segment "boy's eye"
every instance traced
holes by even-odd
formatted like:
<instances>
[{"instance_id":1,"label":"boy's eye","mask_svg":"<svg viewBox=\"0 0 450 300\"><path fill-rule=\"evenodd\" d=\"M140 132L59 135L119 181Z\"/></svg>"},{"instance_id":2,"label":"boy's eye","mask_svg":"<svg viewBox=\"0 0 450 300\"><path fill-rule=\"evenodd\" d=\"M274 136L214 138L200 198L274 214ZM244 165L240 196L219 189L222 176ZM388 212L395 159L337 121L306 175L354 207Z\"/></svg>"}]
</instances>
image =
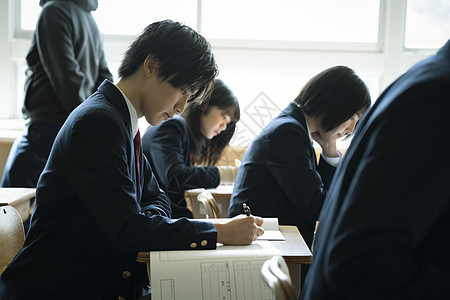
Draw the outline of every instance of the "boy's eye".
<instances>
[{"instance_id":1,"label":"boy's eye","mask_svg":"<svg viewBox=\"0 0 450 300\"><path fill-rule=\"evenodd\" d=\"M187 94L186 90L183 88L181 88L182 94L185 95Z\"/></svg>"}]
</instances>

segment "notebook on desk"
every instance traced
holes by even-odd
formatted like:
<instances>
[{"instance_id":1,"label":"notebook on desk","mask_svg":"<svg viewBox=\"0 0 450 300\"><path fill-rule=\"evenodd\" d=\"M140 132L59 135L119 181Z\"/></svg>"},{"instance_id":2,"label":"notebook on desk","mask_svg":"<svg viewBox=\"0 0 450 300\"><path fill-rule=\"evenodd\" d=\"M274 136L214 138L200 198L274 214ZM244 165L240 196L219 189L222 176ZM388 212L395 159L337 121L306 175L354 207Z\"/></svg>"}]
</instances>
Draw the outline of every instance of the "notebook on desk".
<instances>
[{"instance_id":1,"label":"notebook on desk","mask_svg":"<svg viewBox=\"0 0 450 300\"><path fill-rule=\"evenodd\" d=\"M285 238L280 231L279 228L278 218L263 218L264 223L263 221L264 234L259 237L258 236L258 240L267 240L272 241L281 240L285 240ZM215 219L192 219L195 220L215 223L224 223L230 220L230 218L219 218Z\"/></svg>"}]
</instances>

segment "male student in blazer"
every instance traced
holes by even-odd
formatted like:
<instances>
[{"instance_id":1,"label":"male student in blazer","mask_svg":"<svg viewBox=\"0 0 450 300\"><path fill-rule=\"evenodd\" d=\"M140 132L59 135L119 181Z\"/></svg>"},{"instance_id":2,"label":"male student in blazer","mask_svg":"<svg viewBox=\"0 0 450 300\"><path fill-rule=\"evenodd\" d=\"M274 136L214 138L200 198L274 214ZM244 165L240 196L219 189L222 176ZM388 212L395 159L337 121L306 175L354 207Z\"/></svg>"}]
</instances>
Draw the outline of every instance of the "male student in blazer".
<instances>
[{"instance_id":1,"label":"male student in blazer","mask_svg":"<svg viewBox=\"0 0 450 300\"><path fill-rule=\"evenodd\" d=\"M32 217L30 229L24 246L0 278L0 299L58 299L62 298L79 299L134 299L148 293L146 278L139 273L146 265L136 263L137 252L141 250L214 249L217 242L228 244L249 244L263 233L262 218L242 216L222 225L183 219L172 221L169 201L158 185L147 161L133 141L135 137L139 137L138 118L144 116L150 124L157 125L162 121L182 112L188 100L197 101L209 93L213 80L218 72L210 46L205 39L189 27L173 21L168 20L150 24L128 49L119 69L120 80L116 85L108 81L103 82L98 91L73 111L61 129L56 139L47 164L38 182L36 194L36 205ZM135 163L137 148L139 164Z\"/></svg>"},{"instance_id":2,"label":"male student in blazer","mask_svg":"<svg viewBox=\"0 0 450 300\"><path fill-rule=\"evenodd\" d=\"M450 127L449 115L450 107L450 39L437 54L416 64L383 92L361 122L341 166L337 170L320 215L319 224L314 247L314 256L302 292L301 299L318 299L450 299L450 157L447 152Z\"/></svg>"}]
</instances>

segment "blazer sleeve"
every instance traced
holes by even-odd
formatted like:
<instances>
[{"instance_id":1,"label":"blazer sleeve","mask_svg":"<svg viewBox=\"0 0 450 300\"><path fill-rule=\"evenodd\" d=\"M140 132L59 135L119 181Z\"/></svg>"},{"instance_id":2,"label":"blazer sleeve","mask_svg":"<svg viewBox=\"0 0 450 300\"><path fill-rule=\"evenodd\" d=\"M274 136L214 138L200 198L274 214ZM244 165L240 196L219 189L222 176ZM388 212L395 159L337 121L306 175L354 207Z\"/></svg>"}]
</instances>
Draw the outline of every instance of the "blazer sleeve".
<instances>
[{"instance_id":1,"label":"blazer sleeve","mask_svg":"<svg viewBox=\"0 0 450 300\"><path fill-rule=\"evenodd\" d=\"M358 156L349 157L345 161L348 170L345 176L348 180L335 193L332 185L333 196L341 195L327 200L326 208L341 205L340 210L334 214L325 216L335 219L326 242L319 247L325 247L325 265L328 283L337 293L347 295L349 299L385 299L394 297L398 299L447 299L450 294L448 286L450 279L450 271L443 266L448 266L450 243L449 237L450 215L449 189L450 175L448 168L450 164L450 155L436 155L437 149L444 149L447 142L441 136L442 132L448 132L450 128L447 118L449 106L448 88L437 85L421 86L423 94L419 95L419 89L412 90L395 100L397 105L391 105L391 110L381 114L380 120L372 122L373 130L364 134L364 140L360 142ZM423 99L427 99L431 109L423 110ZM433 141L431 146L426 144L420 137L425 137L429 141ZM421 144L410 143L419 139ZM318 237L321 234L319 225ZM392 107L400 107L397 111Z\"/></svg>"},{"instance_id":2,"label":"blazer sleeve","mask_svg":"<svg viewBox=\"0 0 450 300\"><path fill-rule=\"evenodd\" d=\"M147 160L143 154L141 157L141 164L140 164L142 172L141 179L144 182L141 185L142 194L140 202L141 210L145 215L150 217L155 214L161 215L167 217L171 218L171 210L170 203L166 195L163 190L161 190L157 181Z\"/></svg>"},{"instance_id":3,"label":"blazer sleeve","mask_svg":"<svg viewBox=\"0 0 450 300\"><path fill-rule=\"evenodd\" d=\"M305 130L297 124L291 122L280 125L270 136L267 165L274 178L281 187L292 203L300 210L308 210L312 221L316 221L321 208L326 194L326 190L320 174L317 169L314 149L308 136ZM335 168L327 164L327 167Z\"/></svg>"},{"instance_id":4,"label":"blazer sleeve","mask_svg":"<svg viewBox=\"0 0 450 300\"><path fill-rule=\"evenodd\" d=\"M143 138L144 148L145 153L150 157L153 167L165 189L178 192L182 192L185 190L195 188L213 188L218 186L220 182L220 177L217 167L198 167L190 165L189 151L189 138L186 126L183 120L175 118L165 122L158 127L150 129L156 131L149 135L145 134Z\"/></svg>"},{"instance_id":5,"label":"blazer sleeve","mask_svg":"<svg viewBox=\"0 0 450 300\"><path fill-rule=\"evenodd\" d=\"M143 250L180 249L189 249L192 242L199 244L204 240L208 241L207 246L198 248L213 249L216 245L217 233L213 224L206 222L192 222L186 219L181 219L174 221L164 216L147 214L141 211L141 206L136 202L135 186L131 172L135 172L129 167L134 156L130 154L132 150L131 143L128 134L118 118L109 110L103 113L92 113L75 122L70 134L69 142L62 151L68 153L67 158L69 177L73 190L77 193L77 197L83 204L111 244L120 251L131 252ZM147 168L145 182L149 184L148 188L144 189L144 207L155 206L167 212L167 200L156 187L155 178L148 178L149 172Z\"/></svg>"},{"instance_id":6,"label":"blazer sleeve","mask_svg":"<svg viewBox=\"0 0 450 300\"><path fill-rule=\"evenodd\" d=\"M81 89L85 77L80 68L75 53L75 47L72 35L73 29L72 23L67 12L52 6L44 8L37 24L35 37L40 59L51 84L61 103L67 112L71 111L83 101L89 95L84 95Z\"/></svg>"},{"instance_id":7,"label":"blazer sleeve","mask_svg":"<svg viewBox=\"0 0 450 300\"><path fill-rule=\"evenodd\" d=\"M75 28L73 17L69 12L54 6L49 6L42 8L42 13L37 24L35 36L40 59L46 74L61 104L67 112L70 112L89 96L96 91L96 88L106 79L112 80L113 76L108 68L101 42L96 40L103 38L94 34L98 32L97 24L83 23L86 28ZM88 47L97 47L101 50L97 58L95 54L81 51L77 53L82 46L77 45L77 35L82 35L81 31L90 31L93 36L93 44ZM91 67L96 71L91 74L99 74L92 78L83 69L80 64L79 60L88 55L92 55L92 59ZM86 91L84 87L88 85L88 81L92 81L92 90ZM97 53L97 49L93 49L94 52Z\"/></svg>"},{"instance_id":8,"label":"blazer sleeve","mask_svg":"<svg viewBox=\"0 0 450 300\"><path fill-rule=\"evenodd\" d=\"M337 168L331 165L320 155L319 164L318 162L317 170L321 176L322 182L326 191L328 190L331 184L332 179L335 173Z\"/></svg>"}]
</instances>

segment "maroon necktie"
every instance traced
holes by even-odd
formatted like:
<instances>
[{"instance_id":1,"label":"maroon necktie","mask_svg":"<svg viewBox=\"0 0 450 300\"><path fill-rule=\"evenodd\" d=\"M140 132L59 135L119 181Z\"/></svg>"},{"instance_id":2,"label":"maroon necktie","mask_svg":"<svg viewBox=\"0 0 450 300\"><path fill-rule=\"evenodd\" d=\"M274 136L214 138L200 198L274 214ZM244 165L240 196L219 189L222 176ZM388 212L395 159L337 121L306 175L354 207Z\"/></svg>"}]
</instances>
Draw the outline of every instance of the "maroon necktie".
<instances>
[{"instance_id":1,"label":"maroon necktie","mask_svg":"<svg viewBox=\"0 0 450 300\"><path fill-rule=\"evenodd\" d=\"M140 179L139 172L139 158L141 142L140 132L138 128L138 130L136 135L134 138L134 147L135 153L136 173L136 183L137 189L136 194L137 198L137 202L139 202Z\"/></svg>"}]
</instances>

